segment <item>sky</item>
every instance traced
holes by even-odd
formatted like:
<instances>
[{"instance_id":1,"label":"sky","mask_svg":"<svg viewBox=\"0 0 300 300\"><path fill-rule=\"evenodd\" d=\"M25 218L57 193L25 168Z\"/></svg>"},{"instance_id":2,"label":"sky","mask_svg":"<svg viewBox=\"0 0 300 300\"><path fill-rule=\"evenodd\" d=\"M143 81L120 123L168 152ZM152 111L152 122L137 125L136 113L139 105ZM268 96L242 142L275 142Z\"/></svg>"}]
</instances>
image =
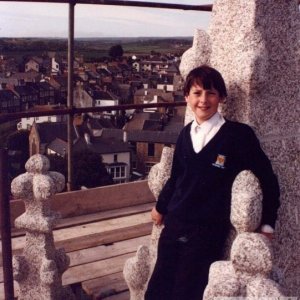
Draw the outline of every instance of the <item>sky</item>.
<instances>
[{"instance_id":1,"label":"sky","mask_svg":"<svg viewBox=\"0 0 300 300\"><path fill-rule=\"evenodd\" d=\"M188 11L165 9L112 6L102 5L88 5L76 4L75 9L75 37L131 37L150 36L154 37L181 36L193 36L195 29L207 29L210 19L211 12ZM67 38L68 34L68 4L40 3L8 2L4 1L0 1L0 37L52 37ZM212 4L214 0L188 0L184 1L176 0L144 0L144 2L154 2L184 4L200 5L203 4Z\"/></svg>"}]
</instances>

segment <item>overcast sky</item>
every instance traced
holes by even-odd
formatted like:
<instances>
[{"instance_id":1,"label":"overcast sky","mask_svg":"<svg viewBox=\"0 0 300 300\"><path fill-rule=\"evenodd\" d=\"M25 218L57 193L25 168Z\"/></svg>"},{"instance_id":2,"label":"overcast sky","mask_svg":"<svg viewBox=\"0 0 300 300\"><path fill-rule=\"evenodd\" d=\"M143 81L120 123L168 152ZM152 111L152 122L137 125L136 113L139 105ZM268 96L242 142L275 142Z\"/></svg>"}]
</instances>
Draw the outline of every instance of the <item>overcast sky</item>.
<instances>
[{"instance_id":1,"label":"overcast sky","mask_svg":"<svg viewBox=\"0 0 300 300\"><path fill-rule=\"evenodd\" d=\"M150 36L192 36L196 28L207 29L211 13L205 12L188 11L164 9L113 6L101 5L85 5L77 4L75 7L75 37L127 37ZM68 4L38 3L6 2L1 0L0 5L0 37L67 37L68 31ZM176 0L145 0L144 2L181 3L198 5L205 4L212 4L214 0L188 0L184 1Z\"/></svg>"}]
</instances>

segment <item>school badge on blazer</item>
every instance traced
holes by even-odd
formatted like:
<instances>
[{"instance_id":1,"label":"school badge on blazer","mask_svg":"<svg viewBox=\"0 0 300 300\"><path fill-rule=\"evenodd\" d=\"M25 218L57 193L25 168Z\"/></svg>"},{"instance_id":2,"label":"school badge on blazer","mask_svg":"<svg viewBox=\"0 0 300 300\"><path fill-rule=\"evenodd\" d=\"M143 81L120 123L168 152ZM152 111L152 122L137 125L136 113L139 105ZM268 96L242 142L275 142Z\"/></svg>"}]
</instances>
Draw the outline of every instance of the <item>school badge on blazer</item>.
<instances>
[{"instance_id":1,"label":"school badge on blazer","mask_svg":"<svg viewBox=\"0 0 300 300\"><path fill-rule=\"evenodd\" d=\"M216 159L215 163L213 163L213 166L223 169L225 168L226 156L221 154L218 154L217 158Z\"/></svg>"}]
</instances>

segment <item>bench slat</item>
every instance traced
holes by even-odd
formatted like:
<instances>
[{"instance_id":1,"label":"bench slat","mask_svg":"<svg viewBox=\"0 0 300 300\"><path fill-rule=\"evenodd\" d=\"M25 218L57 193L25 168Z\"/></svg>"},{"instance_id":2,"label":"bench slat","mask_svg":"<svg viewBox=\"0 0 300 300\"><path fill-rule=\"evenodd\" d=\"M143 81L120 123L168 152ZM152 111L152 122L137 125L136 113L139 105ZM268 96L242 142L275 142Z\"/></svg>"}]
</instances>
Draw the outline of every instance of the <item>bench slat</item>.
<instances>
[{"instance_id":1,"label":"bench slat","mask_svg":"<svg viewBox=\"0 0 300 300\"><path fill-rule=\"evenodd\" d=\"M135 252L131 252L126 254L111 258L82 265L76 266L70 268L64 273L62 277L63 285L67 285L84 281L95 278L96 277L100 277L108 275L112 273L122 272L124 264L127 259L134 256Z\"/></svg>"},{"instance_id":2,"label":"bench slat","mask_svg":"<svg viewBox=\"0 0 300 300\"><path fill-rule=\"evenodd\" d=\"M124 216L130 216L134 214L146 212L150 212L155 203L150 203L117 209L106 211L90 214L73 217L67 218L59 219L55 229L67 228L73 226L81 225L93 222L107 220L107 219L116 218ZM12 228L12 237L17 237L25 234L24 230L19 229L15 228Z\"/></svg>"},{"instance_id":3,"label":"bench slat","mask_svg":"<svg viewBox=\"0 0 300 300\"><path fill-rule=\"evenodd\" d=\"M122 292L128 290L128 287L123 276L123 272L119 272L117 273L116 273L105 276L99 278L95 278L87 281L82 282L82 287L84 291L85 291L87 295L94 295L94 298L104 298L105 294L106 296Z\"/></svg>"}]
</instances>

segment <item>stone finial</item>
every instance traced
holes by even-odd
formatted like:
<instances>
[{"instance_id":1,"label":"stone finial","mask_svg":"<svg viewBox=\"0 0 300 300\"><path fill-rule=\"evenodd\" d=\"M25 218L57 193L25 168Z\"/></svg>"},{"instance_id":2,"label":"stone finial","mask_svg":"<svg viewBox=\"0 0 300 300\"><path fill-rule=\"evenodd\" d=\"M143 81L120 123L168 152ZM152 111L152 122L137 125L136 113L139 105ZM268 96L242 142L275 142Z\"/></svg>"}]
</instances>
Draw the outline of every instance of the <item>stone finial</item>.
<instances>
[{"instance_id":1,"label":"stone finial","mask_svg":"<svg viewBox=\"0 0 300 300\"><path fill-rule=\"evenodd\" d=\"M196 29L194 33L193 43L192 47L183 53L180 64L179 69L182 77L185 79L191 70L203 64L209 65L210 61L211 49L210 37L204 30ZM190 107L187 106L185 114L185 119L184 123L185 125L192 121L194 117L194 115Z\"/></svg>"},{"instance_id":2,"label":"stone finial","mask_svg":"<svg viewBox=\"0 0 300 300\"><path fill-rule=\"evenodd\" d=\"M247 297L249 297L257 299L263 297L275 299L278 299L283 296L280 286L275 282L274 281L267 278L259 277L255 278L255 279L248 283L246 290Z\"/></svg>"},{"instance_id":3,"label":"stone finial","mask_svg":"<svg viewBox=\"0 0 300 300\"><path fill-rule=\"evenodd\" d=\"M139 246L135 257L129 258L126 262L123 271L124 277L128 285L130 292L130 299L139 300L143 300L145 291L146 285L148 281L150 273L150 257L149 248L146 246Z\"/></svg>"},{"instance_id":4,"label":"stone finial","mask_svg":"<svg viewBox=\"0 0 300 300\"><path fill-rule=\"evenodd\" d=\"M219 261L212 264L210 268L209 282L205 290L203 299L207 300L211 300L217 297L263 297L261 296L276 297L282 296L279 285L269 278L272 267L272 250L270 241L263 235L256 233L243 233L238 235L232 245L230 261Z\"/></svg>"},{"instance_id":5,"label":"stone finial","mask_svg":"<svg viewBox=\"0 0 300 300\"><path fill-rule=\"evenodd\" d=\"M231 248L229 261L217 261L210 266L209 281L204 293L204 300L211 300L217 297L240 297L257 296L257 295L274 297L279 295L283 296L277 283L270 279L270 275L273 267L273 253L271 243L264 235L254 232L260 224L262 209L262 193L260 187L259 182L253 173L249 171L242 171L236 178L233 184L232 191L231 214L231 223L237 231L237 235L232 244Z\"/></svg>"},{"instance_id":6,"label":"stone finial","mask_svg":"<svg viewBox=\"0 0 300 300\"><path fill-rule=\"evenodd\" d=\"M123 274L130 290L130 300L143 300L148 281L153 271L157 256L157 246L161 231L163 226L154 224L153 227L150 242L150 246L141 246L138 250L135 257L128 259L125 264ZM163 187L170 176L174 151L174 149L169 147L164 147L162 153L160 162L152 167L148 175L148 183L151 191L157 199Z\"/></svg>"},{"instance_id":7,"label":"stone finial","mask_svg":"<svg viewBox=\"0 0 300 300\"><path fill-rule=\"evenodd\" d=\"M170 175L171 170L174 151L174 149L169 147L164 147L162 151L161 160L161 161L152 167L148 175L148 184L151 191L154 195L156 199L158 198L159 194L166 182Z\"/></svg>"},{"instance_id":8,"label":"stone finial","mask_svg":"<svg viewBox=\"0 0 300 300\"><path fill-rule=\"evenodd\" d=\"M272 269L272 264L273 254L270 241L266 237L261 234L255 233L242 233L238 234L232 246L230 259L231 259L233 267L236 273L246 273L254 276L257 274L261 274L267 276L269 275Z\"/></svg>"},{"instance_id":9,"label":"stone finial","mask_svg":"<svg viewBox=\"0 0 300 300\"><path fill-rule=\"evenodd\" d=\"M31 300L52 300L75 299L69 289L62 287L62 273L69 267L69 258L63 249L55 249L52 231L57 221L58 214L50 210L50 198L57 192L63 190L65 183L64 176L56 172L49 172L50 162L45 156L38 154L29 158L25 166L27 172L19 176L12 181L11 187L14 197L23 199L25 203L25 212L15 220L15 227L26 230L26 240L22 255L14 256L13 263L14 278L19 284L20 293L18 299Z\"/></svg>"},{"instance_id":10,"label":"stone finial","mask_svg":"<svg viewBox=\"0 0 300 300\"><path fill-rule=\"evenodd\" d=\"M187 51L183 53L180 64L179 69L182 77L185 79L190 71L195 68L203 64L209 64L210 60L211 50L211 44L209 35L203 30L196 29L194 34L193 43L192 47L187 50Z\"/></svg>"},{"instance_id":11,"label":"stone finial","mask_svg":"<svg viewBox=\"0 0 300 300\"><path fill-rule=\"evenodd\" d=\"M245 232L252 232L256 230L260 224L261 220L262 210L262 193L259 182L255 175L251 171L243 171L236 177L232 187L231 210L230 220L232 224L238 233Z\"/></svg>"}]
</instances>

